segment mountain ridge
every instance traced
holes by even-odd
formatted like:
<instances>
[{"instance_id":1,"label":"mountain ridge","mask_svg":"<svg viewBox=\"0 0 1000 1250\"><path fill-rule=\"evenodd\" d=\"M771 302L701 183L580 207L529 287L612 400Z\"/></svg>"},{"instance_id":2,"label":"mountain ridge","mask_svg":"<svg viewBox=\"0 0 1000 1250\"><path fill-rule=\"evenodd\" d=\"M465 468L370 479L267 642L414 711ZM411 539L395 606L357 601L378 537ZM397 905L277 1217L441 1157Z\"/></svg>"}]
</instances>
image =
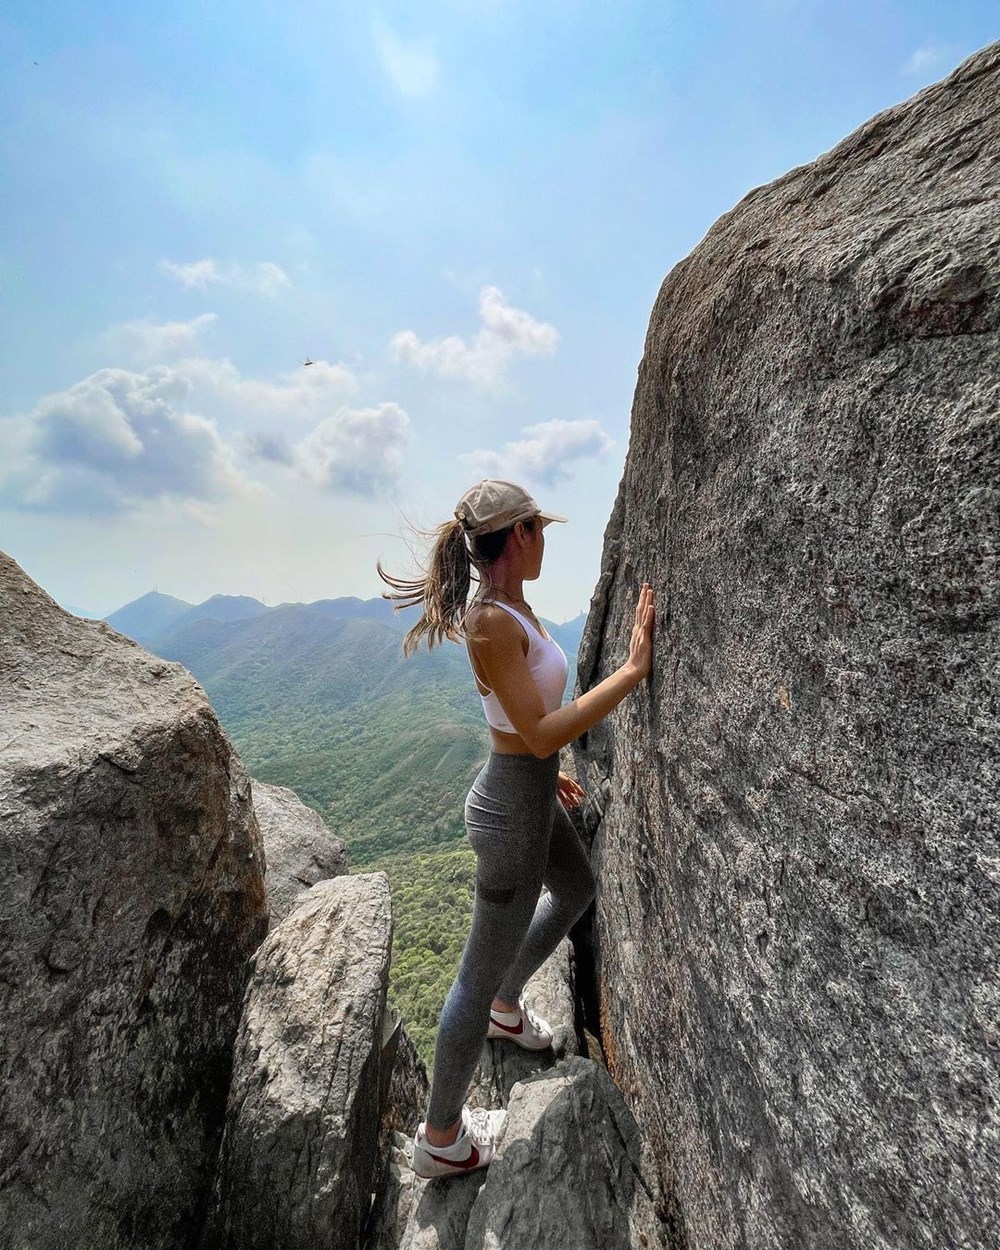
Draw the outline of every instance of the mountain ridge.
<instances>
[{"instance_id":1,"label":"mountain ridge","mask_svg":"<svg viewBox=\"0 0 1000 1250\"><path fill-rule=\"evenodd\" d=\"M340 616L356 616L394 621L399 619L407 630L416 618L404 619L390 601L378 596L366 600L356 596L341 596L310 601L288 601L270 606L251 596L216 594L197 604L152 590L99 618L143 645L172 628L203 620L231 621L250 618L286 609L310 609ZM588 611L583 610L573 617L559 623L539 615L547 631L560 642L557 631L579 640Z\"/></svg>"}]
</instances>

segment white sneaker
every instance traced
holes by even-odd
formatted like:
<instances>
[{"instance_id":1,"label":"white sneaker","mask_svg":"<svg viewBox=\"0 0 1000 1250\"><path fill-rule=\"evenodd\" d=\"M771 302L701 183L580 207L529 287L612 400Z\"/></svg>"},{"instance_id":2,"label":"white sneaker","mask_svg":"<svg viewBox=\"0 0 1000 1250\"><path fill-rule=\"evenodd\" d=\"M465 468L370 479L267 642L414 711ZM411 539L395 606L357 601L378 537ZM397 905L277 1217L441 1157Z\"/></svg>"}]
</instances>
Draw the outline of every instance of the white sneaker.
<instances>
[{"instance_id":1,"label":"white sneaker","mask_svg":"<svg viewBox=\"0 0 1000 1250\"><path fill-rule=\"evenodd\" d=\"M454 1143L447 1146L433 1146L425 1136L426 1123L421 1121L416 1131L411 1167L416 1176L426 1179L460 1174L487 1166L495 1156L498 1136L507 1115L506 1110L472 1110L466 1105L462 1112L462 1126Z\"/></svg>"},{"instance_id":2,"label":"white sneaker","mask_svg":"<svg viewBox=\"0 0 1000 1250\"><path fill-rule=\"evenodd\" d=\"M519 1008L511 1012L500 1012L491 1008L487 1040L508 1039L529 1050L542 1050L552 1046L552 1031L550 1025L526 1006L523 996L519 1000Z\"/></svg>"}]
</instances>

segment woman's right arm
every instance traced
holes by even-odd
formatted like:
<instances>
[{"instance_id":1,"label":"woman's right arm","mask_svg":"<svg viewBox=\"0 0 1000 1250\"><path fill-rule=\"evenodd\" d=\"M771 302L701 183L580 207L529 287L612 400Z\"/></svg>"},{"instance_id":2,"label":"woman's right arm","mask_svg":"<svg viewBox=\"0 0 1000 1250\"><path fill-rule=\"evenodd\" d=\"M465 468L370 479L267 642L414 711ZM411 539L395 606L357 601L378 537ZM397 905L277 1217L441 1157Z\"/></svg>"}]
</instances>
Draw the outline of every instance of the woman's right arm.
<instances>
[{"instance_id":1,"label":"woman's right arm","mask_svg":"<svg viewBox=\"0 0 1000 1250\"><path fill-rule=\"evenodd\" d=\"M643 583L637 605L628 658L623 665L593 688L551 713L545 713L541 698L531 678L519 644L519 634L501 632L514 643L510 650L502 642L485 661L493 689L518 734L536 757L545 758L576 739L604 717L650 673L652 654L653 592L648 583Z\"/></svg>"}]
</instances>

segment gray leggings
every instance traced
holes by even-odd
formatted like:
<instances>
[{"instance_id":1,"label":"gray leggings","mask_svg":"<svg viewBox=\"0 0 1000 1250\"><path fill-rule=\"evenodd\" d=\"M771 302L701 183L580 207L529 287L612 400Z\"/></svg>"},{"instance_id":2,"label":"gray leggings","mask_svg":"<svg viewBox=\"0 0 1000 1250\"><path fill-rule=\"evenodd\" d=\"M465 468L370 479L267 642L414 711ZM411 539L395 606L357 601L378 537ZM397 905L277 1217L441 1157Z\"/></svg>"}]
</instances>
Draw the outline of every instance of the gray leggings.
<instances>
[{"instance_id":1,"label":"gray leggings","mask_svg":"<svg viewBox=\"0 0 1000 1250\"><path fill-rule=\"evenodd\" d=\"M434 1070L427 1120L441 1130L458 1121L487 1031L493 997L516 1002L526 982L554 950L594 897L595 881L586 850L555 793L560 759L557 752L545 758L492 752L467 796L465 810L466 833L477 858L475 899L471 926L457 974L441 1013L436 1040ZM539 897L543 883L549 892Z\"/></svg>"}]
</instances>

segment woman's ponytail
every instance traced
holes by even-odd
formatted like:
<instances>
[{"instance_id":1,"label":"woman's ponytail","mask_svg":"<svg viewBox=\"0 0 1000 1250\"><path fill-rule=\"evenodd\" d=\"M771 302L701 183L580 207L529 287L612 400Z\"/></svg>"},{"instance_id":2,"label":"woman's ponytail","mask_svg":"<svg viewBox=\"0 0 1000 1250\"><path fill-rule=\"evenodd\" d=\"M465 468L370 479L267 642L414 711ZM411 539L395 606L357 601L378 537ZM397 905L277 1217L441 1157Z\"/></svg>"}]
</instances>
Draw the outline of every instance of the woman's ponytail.
<instances>
[{"instance_id":1,"label":"woman's ponytail","mask_svg":"<svg viewBox=\"0 0 1000 1250\"><path fill-rule=\"evenodd\" d=\"M457 518L444 523L423 536L435 538L425 577L415 580L398 579L387 574L378 560L376 567L380 578L393 588L394 593L383 592L383 598L397 601L394 612L420 604L424 607L421 618L406 634L403 644L404 656L415 652L426 635L429 650L447 639L455 641L468 636L465 624L469 605L467 601L472 582L491 584L489 567L502 553L514 525L474 538L470 552L463 522ZM523 522L528 530L533 530L534 519Z\"/></svg>"},{"instance_id":2,"label":"woman's ponytail","mask_svg":"<svg viewBox=\"0 0 1000 1250\"><path fill-rule=\"evenodd\" d=\"M422 604L422 617L404 637L403 653L407 657L417 649L426 634L429 650L446 639L457 640L461 635L467 608L467 601L472 578L470 556L466 542L464 526L460 520L454 519L439 526L434 533L436 538L425 578L413 581L394 578L386 573L378 561L376 567L381 579L394 588L395 593L383 592L383 598L399 601L393 611Z\"/></svg>"}]
</instances>

